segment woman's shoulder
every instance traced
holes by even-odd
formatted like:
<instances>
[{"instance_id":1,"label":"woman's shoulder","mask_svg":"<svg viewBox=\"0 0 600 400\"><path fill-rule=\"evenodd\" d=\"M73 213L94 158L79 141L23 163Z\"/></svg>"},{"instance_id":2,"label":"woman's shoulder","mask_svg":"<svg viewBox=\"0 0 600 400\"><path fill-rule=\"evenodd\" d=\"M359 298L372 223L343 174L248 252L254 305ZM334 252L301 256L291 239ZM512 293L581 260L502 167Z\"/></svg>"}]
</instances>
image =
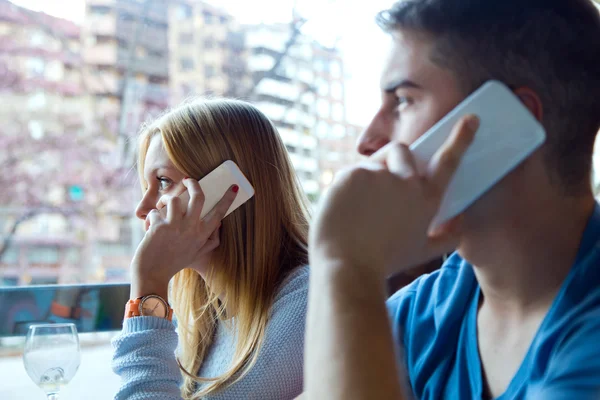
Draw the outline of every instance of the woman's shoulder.
<instances>
[{"instance_id":1,"label":"woman's shoulder","mask_svg":"<svg viewBox=\"0 0 600 400\"><path fill-rule=\"evenodd\" d=\"M273 304L273 313L282 309L298 309L299 312L304 313L307 303L309 279L309 266L302 266L296 268L285 277L281 283L275 296Z\"/></svg>"}]
</instances>

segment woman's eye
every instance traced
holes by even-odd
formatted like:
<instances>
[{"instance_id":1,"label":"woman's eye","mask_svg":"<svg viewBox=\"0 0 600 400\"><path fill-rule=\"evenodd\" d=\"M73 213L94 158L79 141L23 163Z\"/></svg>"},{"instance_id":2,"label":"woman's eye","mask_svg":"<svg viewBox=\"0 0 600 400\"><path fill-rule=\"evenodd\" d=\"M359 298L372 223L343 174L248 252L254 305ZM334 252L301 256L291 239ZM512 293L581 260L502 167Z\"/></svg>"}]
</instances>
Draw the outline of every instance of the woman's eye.
<instances>
[{"instance_id":1,"label":"woman's eye","mask_svg":"<svg viewBox=\"0 0 600 400\"><path fill-rule=\"evenodd\" d=\"M170 179L162 177L157 177L157 179L159 183L159 189L162 190L166 190L171 184L172 183Z\"/></svg>"}]
</instances>

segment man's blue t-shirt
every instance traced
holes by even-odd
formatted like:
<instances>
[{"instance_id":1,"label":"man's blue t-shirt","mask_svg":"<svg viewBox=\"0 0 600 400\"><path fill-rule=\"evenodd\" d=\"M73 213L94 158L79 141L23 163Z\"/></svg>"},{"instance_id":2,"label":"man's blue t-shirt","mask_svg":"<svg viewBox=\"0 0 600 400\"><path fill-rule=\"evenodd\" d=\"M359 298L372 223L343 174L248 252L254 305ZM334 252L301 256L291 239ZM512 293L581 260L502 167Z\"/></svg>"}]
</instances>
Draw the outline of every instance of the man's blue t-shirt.
<instances>
[{"instance_id":1,"label":"man's blue t-shirt","mask_svg":"<svg viewBox=\"0 0 600 400\"><path fill-rule=\"evenodd\" d=\"M440 270L420 278L412 284L402 289L388 300L387 305L391 318L395 342L402 345L399 352L407 369L408 379L414 395L417 399L481 399L484 389L477 339L477 313L480 291L472 266L454 253ZM600 399L600 205L597 205L584 233L577 258L533 340L520 367L504 393L498 399L504 400L527 399Z\"/></svg>"}]
</instances>

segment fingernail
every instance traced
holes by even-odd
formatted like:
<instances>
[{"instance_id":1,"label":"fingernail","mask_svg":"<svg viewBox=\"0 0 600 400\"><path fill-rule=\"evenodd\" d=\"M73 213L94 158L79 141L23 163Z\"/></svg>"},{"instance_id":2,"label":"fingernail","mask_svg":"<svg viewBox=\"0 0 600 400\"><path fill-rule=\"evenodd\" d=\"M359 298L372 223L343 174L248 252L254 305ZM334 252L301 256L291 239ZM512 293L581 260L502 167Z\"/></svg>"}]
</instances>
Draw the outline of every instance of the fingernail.
<instances>
[{"instance_id":1,"label":"fingernail","mask_svg":"<svg viewBox=\"0 0 600 400\"><path fill-rule=\"evenodd\" d=\"M474 132L475 131L479 128L480 122L478 117L473 115L473 116L470 117L467 126L468 124L469 129Z\"/></svg>"},{"instance_id":2,"label":"fingernail","mask_svg":"<svg viewBox=\"0 0 600 400\"><path fill-rule=\"evenodd\" d=\"M239 186L237 185L233 185L233 186L231 190L235 193L237 193L239 190Z\"/></svg>"}]
</instances>

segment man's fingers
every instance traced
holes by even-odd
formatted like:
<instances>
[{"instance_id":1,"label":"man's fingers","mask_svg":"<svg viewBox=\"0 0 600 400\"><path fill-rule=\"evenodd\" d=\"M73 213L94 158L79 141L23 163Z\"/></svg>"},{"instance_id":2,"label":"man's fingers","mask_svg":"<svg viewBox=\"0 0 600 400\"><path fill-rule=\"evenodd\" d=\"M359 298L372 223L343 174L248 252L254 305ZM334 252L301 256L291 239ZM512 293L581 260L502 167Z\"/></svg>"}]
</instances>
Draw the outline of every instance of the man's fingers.
<instances>
[{"instance_id":1,"label":"man's fingers","mask_svg":"<svg viewBox=\"0 0 600 400\"><path fill-rule=\"evenodd\" d=\"M479 118L473 115L462 118L455 126L450 136L433 157L429 166L429 181L433 190L441 197L445 191L453 175L456 171L464 154L472 142L475 134L479 127Z\"/></svg>"},{"instance_id":2,"label":"man's fingers","mask_svg":"<svg viewBox=\"0 0 600 400\"><path fill-rule=\"evenodd\" d=\"M368 157L369 162L384 164L387 162L388 155L392 148L394 147L395 143L391 142L381 148L376 152L370 156Z\"/></svg>"},{"instance_id":3,"label":"man's fingers","mask_svg":"<svg viewBox=\"0 0 600 400\"><path fill-rule=\"evenodd\" d=\"M185 178L183 181L184 186L187 188L190 197L188 207L187 216L191 219L195 221L199 220L204 206L205 198L204 194L199 184L199 182L194 179Z\"/></svg>"},{"instance_id":4,"label":"man's fingers","mask_svg":"<svg viewBox=\"0 0 600 400\"><path fill-rule=\"evenodd\" d=\"M204 218L204 222L208 225L208 229L213 230L218 226L225 215L234 201L237 195L239 188L237 185L232 185L227 191L224 195L214 207Z\"/></svg>"},{"instance_id":5,"label":"man's fingers","mask_svg":"<svg viewBox=\"0 0 600 400\"><path fill-rule=\"evenodd\" d=\"M450 253L455 251L458 246L460 242L460 235L458 231L449 231L442 234L438 235L428 240L428 249L427 254L430 260L440 256L444 254Z\"/></svg>"},{"instance_id":6,"label":"man's fingers","mask_svg":"<svg viewBox=\"0 0 600 400\"><path fill-rule=\"evenodd\" d=\"M459 235L461 232L463 225L464 218L464 214L459 214L458 216L454 217L433 229L428 232L429 239L433 239L446 236Z\"/></svg>"},{"instance_id":7,"label":"man's fingers","mask_svg":"<svg viewBox=\"0 0 600 400\"><path fill-rule=\"evenodd\" d=\"M416 177L418 174L415 160L413 155L408 146L400 143L395 143L389 150L387 156L386 163L389 171L405 179Z\"/></svg>"}]
</instances>

